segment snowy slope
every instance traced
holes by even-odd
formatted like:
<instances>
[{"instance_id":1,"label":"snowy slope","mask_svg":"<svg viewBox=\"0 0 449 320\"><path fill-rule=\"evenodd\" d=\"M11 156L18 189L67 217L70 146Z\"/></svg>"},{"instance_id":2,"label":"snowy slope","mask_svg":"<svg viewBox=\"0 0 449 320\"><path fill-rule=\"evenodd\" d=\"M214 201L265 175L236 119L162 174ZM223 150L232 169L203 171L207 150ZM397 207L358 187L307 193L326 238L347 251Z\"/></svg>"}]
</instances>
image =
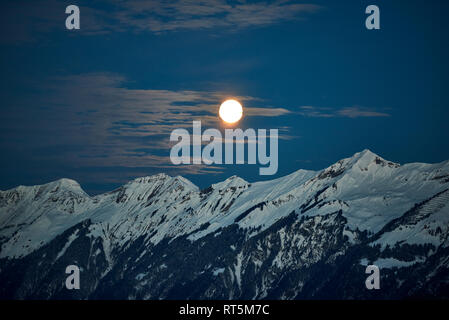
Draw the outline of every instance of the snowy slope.
<instances>
[{"instance_id":1,"label":"snowy slope","mask_svg":"<svg viewBox=\"0 0 449 320\"><path fill-rule=\"evenodd\" d=\"M431 244L437 247L440 245L447 247L449 244L449 189L446 190L436 195L423 203L419 204L408 212L400 219L398 219L387 225L378 240L374 241L373 245L379 244L384 248L388 246L392 247L398 244L406 243L411 244Z\"/></svg>"},{"instance_id":2,"label":"snowy slope","mask_svg":"<svg viewBox=\"0 0 449 320\"><path fill-rule=\"evenodd\" d=\"M383 159L366 149L319 172L300 170L289 175L272 181L249 183L235 176L201 191L184 177L170 177L164 174L136 179L114 191L93 197L88 196L75 181L64 179L41 186L25 187L21 186L10 190L0 192L0 257L22 257L41 247L69 228L87 219L92 221L91 236L101 237L106 245L112 249L127 246L142 235L155 245L165 238L174 238L188 234L190 240L194 241L236 222L241 228L253 230L247 236L254 236L293 212L305 217L321 216L341 211L347 222L344 233L350 237L354 230L377 232L391 221L399 217L419 203L449 188L449 161L438 164L409 164L401 166ZM447 217L446 211L442 212L443 217Z\"/></svg>"},{"instance_id":3,"label":"snowy slope","mask_svg":"<svg viewBox=\"0 0 449 320\"><path fill-rule=\"evenodd\" d=\"M95 207L92 200L81 188L77 182L67 179L62 179L45 185L27 187L22 186L6 191L0 191L0 243L4 242L0 253L0 257L15 256L23 256L37 249L73 225L85 219L85 212Z\"/></svg>"}]
</instances>

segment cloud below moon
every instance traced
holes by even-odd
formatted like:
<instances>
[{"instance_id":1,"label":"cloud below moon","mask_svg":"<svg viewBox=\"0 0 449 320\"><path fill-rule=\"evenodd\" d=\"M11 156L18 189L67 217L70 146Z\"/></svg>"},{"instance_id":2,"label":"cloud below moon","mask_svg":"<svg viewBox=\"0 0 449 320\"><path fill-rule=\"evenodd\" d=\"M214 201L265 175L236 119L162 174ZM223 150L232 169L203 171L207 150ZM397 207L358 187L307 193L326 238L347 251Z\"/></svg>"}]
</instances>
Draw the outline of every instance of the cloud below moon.
<instances>
[{"instance_id":1,"label":"cloud below moon","mask_svg":"<svg viewBox=\"0 0 449 320\"><path fill-rule=\"evenodd\" d=\"M26 152L22 150L17 150L17 146L27 149L28 157L39 158L43 161L55 161L66 166L87 167L109 167L146 168L153 167L160 170L170 165L167 151L170 147L169 136L172 130L179 128L191 128L193 120L201 120L204 127L220 128L220 120L217 115L219 104L231 95L242 102L262 104L262 100L256 97L235 95L227 92L179 90L130 89L126 87L128 83L126 78L117 74L101 73L90 73L60 77L56 77L34 83L34 94L25 98L17 97L16 102L4 108L3 115L0 120L4 141L3 145L11 152ZM281 108L245 107L246 116L277 117L289 114L288 110ZM198 166L194 167L177 167L178 174L201 173L219 170L218 168Z\"/></svg>"}]
</instances>

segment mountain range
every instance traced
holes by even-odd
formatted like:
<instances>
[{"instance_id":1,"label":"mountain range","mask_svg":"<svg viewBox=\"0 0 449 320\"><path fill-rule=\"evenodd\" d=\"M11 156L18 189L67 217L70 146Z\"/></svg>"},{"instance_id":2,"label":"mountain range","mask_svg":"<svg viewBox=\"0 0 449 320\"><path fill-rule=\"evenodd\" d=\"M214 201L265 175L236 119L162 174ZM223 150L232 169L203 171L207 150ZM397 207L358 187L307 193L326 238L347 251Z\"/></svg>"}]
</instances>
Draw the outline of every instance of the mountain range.
<instances>
[{"instance_id":1,"label":"mountain range","mask_svg":"<svg viewBox=\"0 0 449 320\"><path fill-rule=\"evenodd\" d=\"M250 183L236 176L201 190L187 179L160 174L136 179L113 191L95 196L87 195L76 181L63 179L39 186L21 186L0 192L0 299L366 299L449 298L449 161L436 164L413 163L402 165L388 161L365 149L320 171L299 170L287 176L270 181ZM80 270L80 290L68 290L65 286L67 265L77 265ZM380 271L380 290L368 290L365 285L367 265L377 265Z\"/></svg>"}]
</instances>

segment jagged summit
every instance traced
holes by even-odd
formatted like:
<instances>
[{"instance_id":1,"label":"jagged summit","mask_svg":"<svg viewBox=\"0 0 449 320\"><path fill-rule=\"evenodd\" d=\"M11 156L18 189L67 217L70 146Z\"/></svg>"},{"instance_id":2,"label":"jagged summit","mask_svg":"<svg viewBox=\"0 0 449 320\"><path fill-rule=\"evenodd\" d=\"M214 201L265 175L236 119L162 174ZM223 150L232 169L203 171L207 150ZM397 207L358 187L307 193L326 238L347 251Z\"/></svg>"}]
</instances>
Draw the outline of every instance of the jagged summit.
<instances>
[{"instance_id":1,"label":"jagged summit","mask_svg":"<svg viewBox=\"0 0 449 320\"><path fill-rule=\"evenodd\" d=\"M366 149L348 158L343 159L323 170L318 172L300 169L286 176L269 181L262 182L250 183L242 178L234 175L223 181L213 184L209 188L217 190L225 190L232 187L237 188L244 188L253 185L264 184L265 187L271 184L276 184L280 182L285 185L288 180L288 186L301 184L305 178L309 178L316 175L318 179L333 178L351 170L364 173L370 172L370 169L389 168L389 169L400 168L399 164L387 160L368 149ZM131 191L136 190L143 191L157 185L163 185L167 186L172 185L173 188L182 188L194 192L198 192L199 188L189 180L181 176L177 176L173 177L164 173L159 173L154 175L141 177L136 178L123 185L116 190L97 195L93 198L100 198L108 194L119 192L125 190ZM14 192L29 192L29 190L45 189L50 190L64 190L73 192L83 196L90 197L82 188L78 182L72 179L63 178L55 181L40 185L32 186L20 186L4 191L0 191L3 194ZM449 160L439 164L444 167L449 164Z\"/></svg>"},{"instance_id":2,"label":"jagged summit","mask_svg":"<svg viewBox=\"0 0 449 320\"><path fill-rule=\"evenodd\" d=\"M370 150L368 149L364 149L363 151L355 153L350 159L354 162L369 163L373 161L377 158L381 159L382 158Z\"/></svg>"},{"instance_id":3,"label":"jagged summit","mask_svg":"<svg viewBox=\"0 0 449 320\"><path fill-rule=\"evenodd\" d=\"M66 197L89 198L89 196L82 188L78 182L72 179L62 178L57 180L47 183L39 185L29 186L25 186L21 185L11 189L4 191L0 191L0 192L5 198L9 194L18 194L24 198L32 196L35 200L42 199L49 199L49 198L54 200L58 198Z\"/></svg>"},{"instance_id":4,"label":"jagged summit","mask_svg":"<svg viewBox=\"0 0 449 320\"><path fill-rule=\"evenodd\" d=\"M184 177L161 174L134 179L116 190L94 197L85 195L75 180L61 179L42 186L20 187L0 194L0 283L6 283L10 278L29 279L25 275L15 276L18 269L37 274L23 268L24 261L32 268L38 268L42 283L54 278L45 276L50 269L57 275L65 275L60 266L78 262L94 281L96 288L109 294L111 279L118 279L116 293L125 294L124 298L135 297L136 293L144 298L167 297L166 288L175 290L202 274L213 287L201 297L230 298L266 298L269 290L276 290L284 275L310 269L316 263L331 263L334 269L336 257L345 257L346 249L360 244L361 238L367 241L377 233L381 243L394 245L398 253L377 252L369 263L387 266L410 266L417 261L425 261L428 253L434 254L448 236L449 217L448 212L449 166L445 163L432 165L416 164L399 166L385 160L367 149L318 172L299 170L275 180L250 183L235 175L202 191ZM301 292L301 287L290 286L283 294L294 292L292 299ZM42 288L59 288L62 280L56 277L53 285L44 284ZM36 287L25 281L16 293ZM362 257L355 257L352 266L360 266ZM5 271L1 261L7 261L11 268ZM243 288L250 288L248 296L242 296ZM406 246L403 252L396 248L398 244ZM299 279L308 279L307 270ZM187 277L182 276L184 270L189 270ZM433 244L432 250L421 251ZM384 228L393 221L394 227Z\"/></svg>"},{"instance_id":5,"label":"jagged summit","mask_svg":"<svg viewBox=\"0 0 449 320\"><path fill-rule=\"evenodd\" d=\"M345 158L339 161L330 167L337 165L341 165L341 167L348 167L356 165L356 164L360 166L366 166L378 159L382 161L386 161L384 159L370 150L369 149L365 149L365 150L356 153L352 156L347 158Z\"/></svg>"},{"instance_id":6,"label":"jagged summit","mask_svg":"<svg viewBox=\"0 0 449 320\"><path fill-rule=\"evenodd\" d=\"M46 183L38 185L30 185L32 186L25 185L21 185L5 190L0 190L0 192L7 192L17 190L27 190L39 188L59 188L75 190L80 190L82 191L80 184L76 181L72 179L66 178L60 178L60 179Z\"/></svg>"},{"instance_id":7,"label":"jagged summit","mask_svg":"<svg viewBox=\"0 0 449 320\"><path fill-rule=\"evenodd\" d=\"M161 183L165 183L173 181L174 178L164 173L159 173L154 175L148 176L138 177L130 181L123 186L132 186L148 184Z\"/></svg>"},{"instance_id":8,"label":"jagged summit","mask_svg":"<svg viewBox=\"0 0 449 320\"><path fill-rule=\"evenodd\" d=\"M355 154L350 158L352 163L365 168L373 164L378 165L392 167L398 168L400 165L384 159L378 155L374 153L368 149L366 149L361 152L359 152Z\"/></svg>"},{"instance_id":9,"label":"jagged summit","mask_svg":"<svg viewBox=\"0 0 449 320\"><path fill-rule=\"evenodd\" d=\"M407 164L400 166L385 160L367 149L320 171L299 170L275 180L250 183L239 177L233 176L200 192L188 179L161 174L134 179L115 191L91 198L78 192L79 184L71 179L62 179L42 186L20 187L0 194L0 283L10 283L8 279L20 279L7 295L0 286L0 296L59 298L66 264L79 263L94 285L78 297L123 298L215 298L219 299L313 298L316 293L302 288L320 288L325 297L354 297L352 289L364 284L343 281L330 288L324 283L336 283L340 278L326 278L326 272L309 272L327 267L365 276L365 265L374 264L382 268L383 274L392 273L384 278L387 296L406 280L406 288L416 288L416 274L422 274L422 279L448 273L449 205L449 161L438 164ZM434 293L435 281L431 280L429 286ZM403 290L393 292L403 298ZM342 286L342 292L329 294ZM182 288L201 288L195 291ZM287 273L290 281L284 281Z\"/></svg>"},{"instance_id":10,"label":"jagged summit","mask_svg":"<svg viewBox=\"0 0 449 320\"><path fill-rule=\"evenodd\" d=\"M319 179L334 178L338 177L345 173L372 173L373 170L376 171L383 168L390 169L395 169L400 167L400 165L384 159L378 155L367 149L356 153L351 157L340 160L334 164L327 168L321 171L318 177Z\"/></svg>"},{"instance_id":11,"label":"jagged summit","mask_svg":"<svg viewBox=\"0 0 449 320\"><path fill-rule=\"evenodd\" d=\"M174 186L175 185L182 186L188 189L194 190L198 190L198 187L189 180L181 176L172 177L164 173L160 173L155 175L137 178L124 185L125 188L131 188L135 187L146 188L152 185L170 185Z\"/></svg>"},{"instance_id":12,"label":"jagged summit","mask_svg":"<svg viewBox=\"0 0 449 320\"><path fill-rule=\"evenodd\" d=\"M249 185L250 183L243 179L235 175L234 175L221 182L212 185L211 187L216 190L223 190L234 187L234 188L245 187Z\"/></svg>"}]
</instances>

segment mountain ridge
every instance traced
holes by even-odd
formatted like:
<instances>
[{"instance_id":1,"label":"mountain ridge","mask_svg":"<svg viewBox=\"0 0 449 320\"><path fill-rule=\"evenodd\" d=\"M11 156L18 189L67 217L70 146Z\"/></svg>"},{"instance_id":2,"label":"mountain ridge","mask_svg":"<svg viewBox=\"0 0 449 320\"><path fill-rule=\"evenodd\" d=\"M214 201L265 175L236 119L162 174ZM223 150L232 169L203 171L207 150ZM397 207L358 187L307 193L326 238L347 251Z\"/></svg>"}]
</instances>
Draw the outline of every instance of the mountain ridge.
<instances>
[{"instance_id":1,"label":"mountain ridge","mask_svg":"<svg viewBox=\"0 0 449 320\"><path fill-rule=\"evenodd\" d=\"M97 221L108 221L111 209L101 213L95 208L104 203L108 206L114 202L118 205L130 206L127 211L146 212L145 208L155 207L149 215L153 216L162 207L151 200L159 201L163 195L170 195L162 200L169 205L166 209L180 198L194 200L190 206L196 206L208 199L209 203L204 204L195 210L196 223L202 225L209 224L209 228L199 231L196 237L212 232L217 228L237 222L244 227L267 227L289 212L297 209L298 194L307 201L302 201L301 212L313 215L317 208L326 212L336 211L350 208L347 201L338 197L350 185L351 198L358 197L356 185L371 184L374 175L377 179L389 180L394 172L412 167L422 168L445 167L444 163L431 165L419 163L401 166L385 160L367 148L320 171L298 170L286 176L269 181L256 182L250 183L237 176L232 176L201 191L190 181L180 176L172 177L163 173L134 179L112 191L91 197L83 191L79 183L71 179L61 179L42 185L25 187L23 186L0 192L0 227L5 225L5 201L16 201L30 192L27 196L33 204L39 199L38 194L43 200L37 206L48 206L60 200L65 207L56 209L80 216L70 220L69 226L85 218L91 218ZM378 229L393 218L385 216L381 219L372 218L374 222L367 223L368 215L353 216L352 228L365 224L368 229L375 223L379 225ZM274 212L277 207L289 202L293 205L282 216ZM366 190L364 195L370 194L374 197L379 188L375 184ZM406 201L405 205L398 211L398 215L407 209L410 201ZM191 225L183 232L191 232L195 227ZM230 215L226 213L230 208L236 214ZM436 187L429 195L441 190ZM120 214L116 214L118 218L123 215L119 206ZM8 195L12 195L13 200L8 200ZM172 219L176 219L177 214L173 213ZM420 175L427 173L419 170ZM4 254L1 249L0 258ZM405 181L414 177L410 176ZM19 223L25 223L19 219ZM142 223L153 223L146 221Z\"/></svg>"},{"instance_id":2,"label":"mountain ridge","mask_svg":"<svg viewBox=\"0 0 449 320\"><path fill-rule=\"evenodd\" d=\"M43 284L50 280L52 293L30 290L28 280L10 285L0 296L56 297L64 293L57 283L62 263L82 264L95 285L79 294L80 298L110 297L109 291L120 295L120 285L130 288L125 298L139 297L144 298L209 298L298 298L323 297L324 291L306 289L312 283L318 287L326 287L315 272L323 268L330 272L352 270L360 272L365 262L380 263L388 273L398 271L406 277L406 268L413 268L433 279L438 272L448 267L446 245L449 234L449 195L449 162L434 164L396 164L386 160L366 149L319 171L298 170L286 176L269 181L248 182L235 175L202 191L187 179L160 174L135 179L110 192L91 197L84 192L75 180L65 179L39 186L20 187L0 192L0 280L8 281L18 266L47 265L48 270L39 268L47 277L36 276ZM198 283L210 289L190 293L181 283ZM343 284L346 297L352 297L352 280ZM403 291L394 289L398 297L414 295L414 290ZM293 277L294 285L281 285L288 274ZM55 278L49 278L48 272L55 272ZM153 289L142 284L152 282ZM160 287L167 281L168 290ZM219 279L217 285L211 279Z\"/></svg>"},{"instance_id":3,"label":"mountain ridge","mask_svg":"<svg viewBox=\"0 0 449 320\"><path fill-rule=\"evenodd\" d=\"M271 180L249 182L240 177L235 175L213 184L206 188L226 183L228 180L237 178L244 183L249 184L267 182L271 182L282 179L300 172L317 173L321 173L329 171L343 163L347 164L352 162L353 165L360 164L367 161L371 164L375 161L380 162L376 164L382 164L396 167L397 168L402 165L386 160L369 149L365 149L357 153L350 157L341 159L328 167L321 170L314 170L298 169L287 175ZM79 182L73 179L64 177L43 184L33 185L21 185L0 191L2 193L36 187L42 187L56 185L77 187L88 196L91 198L96 198L108 194L133 183L138 183L138 181L151 180L157 178L161 178L168 179L166 178L178 179L192 185L194 187L200 189L192 181L182 176L171 176L163 172L148 176L137 177L133 179L113 190L104 192L96 195L90 195L86 192L84 190ZM412 162L403 165L449 165L449 160L445 160L437 163Z\"/></svg>"}]
</instances>

